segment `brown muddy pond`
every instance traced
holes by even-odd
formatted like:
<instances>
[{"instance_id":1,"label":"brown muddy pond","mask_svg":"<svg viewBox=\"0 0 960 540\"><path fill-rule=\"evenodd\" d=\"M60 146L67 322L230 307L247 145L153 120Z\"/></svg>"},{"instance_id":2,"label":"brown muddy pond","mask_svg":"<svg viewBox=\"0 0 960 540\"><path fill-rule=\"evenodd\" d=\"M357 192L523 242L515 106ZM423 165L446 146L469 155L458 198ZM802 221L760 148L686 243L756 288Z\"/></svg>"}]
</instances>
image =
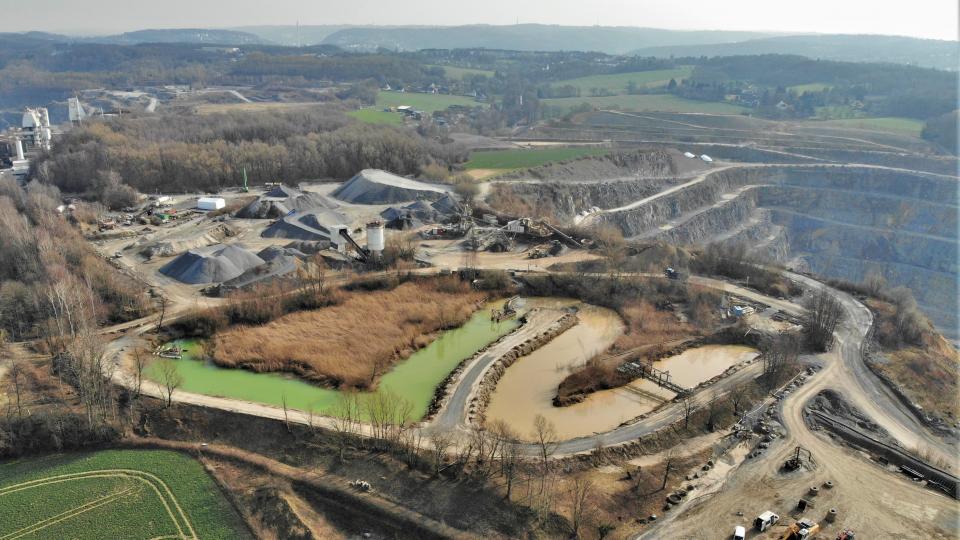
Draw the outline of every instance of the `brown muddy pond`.
<instances>
[{"instance_id":1,"label":"brown muddy pond","mask_svg":"<svg viewBox=\"0 0 960 540\"><path fill-rule=\"evenodd\" d=\"M554 424L559 438L564 440L608 431L627 421L652 410L662 403L674 397L672 392L660 388L647 380L638 380L625 387L594 393L581 403L566 407L554 407L552 401L558 386L570 371L609 347L624 330L622 321L612 310L579 304L580 323L529 355L519 359L505 372L492 396L486 414L486 422L503 421L526 440L532 440L533 421L537 415L542 415ZM680 354L655 363L656 367L670 371L674 381L683 386L692 387L721 373L731 366L754 357L758 351L749 347L730 345L711 345L688 350Z\"/></svg>"}]
</instances>

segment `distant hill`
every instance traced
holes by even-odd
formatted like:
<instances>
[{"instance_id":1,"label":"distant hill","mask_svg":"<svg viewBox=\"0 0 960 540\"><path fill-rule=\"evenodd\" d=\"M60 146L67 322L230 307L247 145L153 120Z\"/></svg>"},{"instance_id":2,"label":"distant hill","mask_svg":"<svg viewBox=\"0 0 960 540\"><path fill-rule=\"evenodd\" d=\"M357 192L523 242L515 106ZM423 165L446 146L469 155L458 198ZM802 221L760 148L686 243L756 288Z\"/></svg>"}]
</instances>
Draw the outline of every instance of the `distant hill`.
<instances>
[{"instance_id":1,"label":"distant hill","mask_svg":"<svg viewBox=\"0 0 960 540\"><path fill-rule=\"evenodd\" d=\"M144 43L182 43L193 44L206 43L214 45L237 45L270 44L270 41L252 33L234 30L216 29L146 29L113 35L82 37L35 31L22 33L0 33L0 38L5 37L26 40L33 45L39 42L75 43L89 43L127 45L134 45Z\"/></svg>"},{"instance_id":2,"label":"distant hill","mask_svg":"<svg viewBox=\"0 0 960 540\"><path fill-rule=\"evenodd\" d=\"M664 57L705 56L711 57L741 55L780 54L798 55L818 59L858 62L878 62L908 64L956 71L960 62L960 44L956 41L931 40L907 37L872 35L838 35L825 35L778 36L734 42L705 44L667 45L639 48L632 51L635 55Z\"/></svg>"},{"instance_id":3,"label":"distant hill","mask_svg":"<svg viewBox=\"0 0 960 540\"><path fill-rule=\"evenodd\" d=\"M207 43L215 45L237 45L264 44L268 41L255 34L235 30L213 29L146 29L121 34L90 39L85 41L94 41L102 43L128 44L151 43Z\"/></svg>"},{"instance_id":4,"label":"distant hill","mask_svg":"<svg viewBox=\"0 0 960 540\"><path fill-rule=\"evenodd\" d=\"M306 25L298 27L294 25L275 25L273 26L248 26L232 28L232 30L253 34L264 40L278 45L289 46L295 46L299 45L308 46L322 43L325 38L338 31L356 27L351 25Z\"/></svg>"},{"instance_id":5,"label":"distant hill","mask_svg":"<svg viewBox=\"0 0 960 540\"><path fill-rule=\"evenodd\" d=\"M467 48L483 48L525 51L596 51L611 54L622 54L638 48L659 45L696 45L740 41L771 36L771 33L721 31L684 31L631 27L583 27L527 24L504 26L483 25L447 26L358 27L341 29L327 36L322 42L351 50L373 50L379 47L394 50L405 50Z\"/></svg>"}]
</instances>

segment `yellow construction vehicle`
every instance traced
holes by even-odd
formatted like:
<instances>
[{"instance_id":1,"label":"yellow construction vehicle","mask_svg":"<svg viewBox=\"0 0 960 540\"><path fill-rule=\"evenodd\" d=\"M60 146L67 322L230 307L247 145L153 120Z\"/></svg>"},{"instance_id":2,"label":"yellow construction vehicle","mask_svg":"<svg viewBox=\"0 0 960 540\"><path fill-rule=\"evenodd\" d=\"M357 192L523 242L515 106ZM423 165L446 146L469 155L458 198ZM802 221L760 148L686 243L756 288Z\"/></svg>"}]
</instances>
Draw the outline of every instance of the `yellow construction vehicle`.
<instances>
[{"instance_id":1,"label":"yellow construction vehicle","mask_svg":"<svg viewBox=\"0 0 960 540\"><path fill-rule=\"evenodd\" d=\"M804 540L812 538L820 531L820 525L806 517L787 527L780 537L781 540Z\"/></svg>"}]
</instances>

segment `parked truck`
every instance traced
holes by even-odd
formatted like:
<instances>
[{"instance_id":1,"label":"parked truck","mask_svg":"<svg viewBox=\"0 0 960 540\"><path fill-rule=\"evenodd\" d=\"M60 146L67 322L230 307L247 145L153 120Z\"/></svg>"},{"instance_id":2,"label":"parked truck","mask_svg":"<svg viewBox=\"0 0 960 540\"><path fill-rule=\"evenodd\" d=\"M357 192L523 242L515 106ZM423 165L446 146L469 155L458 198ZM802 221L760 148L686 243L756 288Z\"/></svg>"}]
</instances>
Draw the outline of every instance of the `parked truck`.
<instances>
[{"instance_id":1,"label":"parked truck","mask_svg":"<svg viewBox=\"0 0 960 540\"><path fill-rule=\"evenodd\" d=\"M781 536L781 540L805 540L809 538L813 538L820 530L820 525L808 518L803 518L787 528Z\"/></svg>"},{"instance_id":2,"label":"parked truck","mask_svg":"<svg viewBox=\"0 0 960 540\"><path fill-rule=\"evenodd\" d=\"M766 511L757 517L754 522L754 527L761 532L765 531L778 522L780 517L776 514L770 511Z\"/></svg>"}]
</instances>

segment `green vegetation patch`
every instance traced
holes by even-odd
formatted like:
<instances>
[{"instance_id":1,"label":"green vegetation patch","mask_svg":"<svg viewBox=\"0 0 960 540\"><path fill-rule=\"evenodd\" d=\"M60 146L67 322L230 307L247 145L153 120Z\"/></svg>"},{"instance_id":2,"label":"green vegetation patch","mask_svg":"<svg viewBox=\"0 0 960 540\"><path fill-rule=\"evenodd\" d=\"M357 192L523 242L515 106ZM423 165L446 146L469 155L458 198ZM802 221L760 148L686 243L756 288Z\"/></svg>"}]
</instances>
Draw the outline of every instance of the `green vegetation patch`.
<instances>
[{"instance_id":1,"label":"green vegetation patch","mask_svg":"<svg viewBox=\"0 0 960 540\"><path fill-rule=\"evenodd\" d=\"M631 81L637 86L650 88L666 86L672 78L678 82L682 79L689 77L692 72L692 66L684 66L672 69L597 75L572 79L556 82L552 86L557 87L570 85L577 87L580 91L582 96L589 96L593 89L606 89L609 93L620 94L625 94Z\"/></svg>"},{"instance_id":2,"label":"green vegetation patch","mask_svg":"<svg viewBox=\"0 0 960 540\"><path fill-rule=\"evenodd\" d=\"M464 165L468 169L513 169L535 167L551 162L571 159L585 156L602 155L608 153L609 149L593 147L561 147L557 148L551 148L481 151L472 153L469 161Z\"/></svg>"},{"instance_id":3,"label":"green vegetation patch","mask_svg":"<svg viewBox=\"0 0 960 540\"><path fill-rule=\"evenodd\" d=\"M884 131L915 136L919 137L924 126L924 122L916 119L897 117L864 117L860 118L853 118L829 120L820 123L824 125L830 126L869 130Z\"/></svg>"},{"instance_id":4,"label":"green vegetation patch","mask_svg":"<svg viewBox=\"0 0 960 540\"><path fill-rule=\"evenodd\" d=\"M488 77L494 77L494 71L460 67L443 65L426 65L427 68L441 68L445 71L445 76L449 79L461 80L465 77L470 76L475 76L480 75Z\"/></svg>"},{"instance_id":5,"label":"green vegetation patch","mask_svg":"<svg viewBox=\"0 0 960 540\"><path fill-rule=\"evenodd\" d=\"M795 85L788 87L788 90L794 92L799 95L801 95L806 92L820 92L834 87L832 85L824 83L809 83L807 84Z\"/></svg>"},{"instance_id":6,"label":"green vegetation patch","mask_svg":"<svg viewBox=\"0 0 960 540\"><path fill-rule=\"evenodd\" d=\"M0 538L40 539L45 538L93 539L114 538L159 538L246 539L250 536L240 517L199 462L181 453L163 450L105 450L100 452L55 455L0 464Z\"/></svg>"},{"instance_id":7,"label":"green vegetation patch","mask_svg":"<svg viewBox=\"0 0 960 540\"><path fill-rule=\"evenodd\" d=\"M402 114L397 112L391 112L378 109L367 108L349 112L347 114L364 123L376 124L397 125L402 124Z\"/></svg>"},{"instance_id":8,"label":"green vegetation patch","mask_svg":"<svg viewBox=\"0 0 960 540\"><path fill-rule=\"evenodd\" d=\"M749 109L725 103L691 100L682 98L669 94L649 94L647 95L624 95L600 97L590 97L554 98L541 100L541 104L548 107L555 107L562 115L585 104L591 107L606 109L617 109L629 111L654 111L688 113L727 114L741 114Z\"/></svg>"},{"instance_id":9,"label":"green vegetation patch","mask_svg":"<svg viewBox=\"0 0 960 540\"><path fill-rule=\"evenodd\" d=\"M452 105L471 106L478 106L477 102L472 97L443 94L379 91L375 106L380 109L387 107L396 107L406 105L425 112L430 113L440 110L444 110Z\"/></svg>"}]
</instances>

